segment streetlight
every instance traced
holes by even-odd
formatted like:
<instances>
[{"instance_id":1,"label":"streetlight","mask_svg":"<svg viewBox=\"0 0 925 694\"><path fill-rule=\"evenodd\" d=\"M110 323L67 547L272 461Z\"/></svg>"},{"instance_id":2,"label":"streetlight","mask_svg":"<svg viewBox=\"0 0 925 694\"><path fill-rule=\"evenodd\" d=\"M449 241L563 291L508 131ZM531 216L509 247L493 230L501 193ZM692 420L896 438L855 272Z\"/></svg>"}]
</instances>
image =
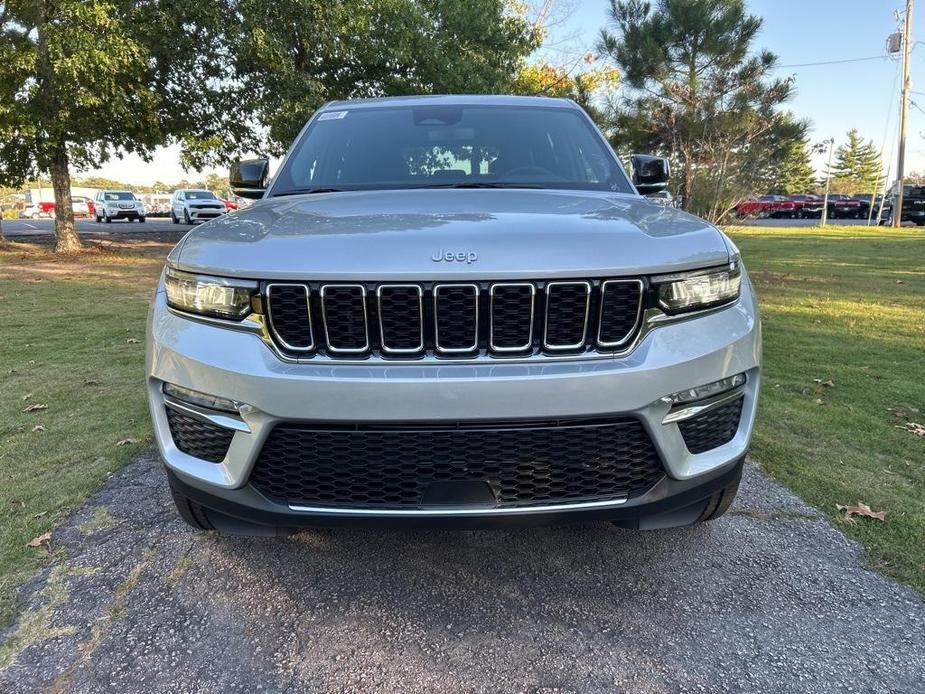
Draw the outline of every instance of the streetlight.
<instances>
[{"instance_id":1,"label":"streetlight","mask_svg":"<svg viewBox=\"0 0 925 694\"><path fill-rule=\"evenodd\" d=\"M823 207L821 211L821 222L820 226L825 226L827 222L828 203L828 199L830 187L832 156L834 141L834 137L823 141L817 145L817 151L823 151L825 145L828 145L828 162L826 170L826 177L824 194Z\"/></svg>"}]
</instances>

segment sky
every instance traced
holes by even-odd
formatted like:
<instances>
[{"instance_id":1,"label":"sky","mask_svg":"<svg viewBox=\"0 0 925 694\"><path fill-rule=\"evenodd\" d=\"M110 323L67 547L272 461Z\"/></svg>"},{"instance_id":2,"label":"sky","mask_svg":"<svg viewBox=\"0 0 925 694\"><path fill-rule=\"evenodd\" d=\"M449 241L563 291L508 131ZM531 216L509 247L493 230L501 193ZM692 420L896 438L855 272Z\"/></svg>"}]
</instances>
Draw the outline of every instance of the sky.
<instances>
[{"instance_id":1,"label":"sky","mask_svg":"<svg viewBox=\"0 0 925 694\"><path fill-rule=\"evenodd\" d=\"M899 59L885 57L886 37L899 27L894 13L905 6L901 0L747 0L748 11L763 18L763 28L755 47L769 49L780 57L778 75L795 77L796 94L787 106L797 116L812 121L811 142L835 138L836 146L845 140L848 129L856 128L865 140L872 140L877 148L885 146L884 162L894 171L899 107ZM550 36L539 54L556 64L569 65L594 46L601 28L607 23L609 4L606 0L559 0L551 19ZM912 87L914 93L919 74L922 94L912 94L909 118L906 171L925 171L925 6L913 18ZM196 177L196 173L180 168L178 147L157 149L151 164L133 156L120 160L116 159L89 173L137 184ZM805 64L873 57L875 59L823 65ZM826 155L817 155L814 164L821 171Z\"/></svg>"}]
</instances>

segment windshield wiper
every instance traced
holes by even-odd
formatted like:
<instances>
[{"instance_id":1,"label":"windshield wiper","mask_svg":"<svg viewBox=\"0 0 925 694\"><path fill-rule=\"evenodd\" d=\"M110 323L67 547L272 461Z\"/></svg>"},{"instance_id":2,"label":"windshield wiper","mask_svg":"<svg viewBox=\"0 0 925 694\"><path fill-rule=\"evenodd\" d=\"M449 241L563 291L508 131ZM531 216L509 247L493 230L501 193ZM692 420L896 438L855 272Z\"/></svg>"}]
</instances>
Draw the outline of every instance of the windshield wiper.
<instances>
[{"instance_id":1,"label":"windshield wiper","mask_svg":"<svg viewBox=\"0 0 925 694\"><path fill-rule=\"evenodd\" d=\"M339 192L346 192L342 189L327 187L307 187L303 188L296 188L273 194L273 197L302 194L328 193Z\"/></svg>"},{"instance_id":2,"label":"windshield wiper","mask_svg":"<svg viewBox=\"0 0 925 694\"><path fill-rule=\"evenodd\" d=\"M537 189L543 187L538 184L507 182L458 182L456 183L450 183L432 184L415 187L420 188L446 188L455 189L478 188L520 188Z\"/></svg>"}]
</instances>

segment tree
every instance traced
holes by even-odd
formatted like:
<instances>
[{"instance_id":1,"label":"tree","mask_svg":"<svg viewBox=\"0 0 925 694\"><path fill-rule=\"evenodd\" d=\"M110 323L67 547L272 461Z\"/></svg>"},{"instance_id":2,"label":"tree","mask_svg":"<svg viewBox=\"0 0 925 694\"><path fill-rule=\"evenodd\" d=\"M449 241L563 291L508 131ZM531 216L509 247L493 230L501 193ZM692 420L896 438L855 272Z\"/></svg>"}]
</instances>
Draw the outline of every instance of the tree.
<instances>
[{"instance_id":1,"label":"tree","mask_svg":"<svg viewBox=\"0 0 925 694\"><path fill-rule=\"evenodd\" d=\"M176 139L193 144L209 141L222 126L227 137L243 130L236 126L233 89L222 53L225 46L221 28L228 14L223 2L201 3L190 0L151 0L141 3L128 0L41 0L0 3L0 183L19 185L28 177L49 172L56 201L56 251L73 253L81 248L73 223L70 189L71 168L97 165L115 154L132 152L148 158L153 148ZM184 103L191 87L197 92L195 102Z\"/></svg>"},{"instance_id":2,"label":"tree","mask_svg":"<svg viewBox=\"0 0 925 694\"><path fill-rule=\"evenodd\" d=\"M805 137L794 141L789 144L783 157L775 167L774 177L767 190L774 193L788 195L810 192L815 186L815 173L811 163L811 154L808 141Z\"/></svg>"},{"instance_id":3,"label":"tree","mask_svg":"<svg viewBox=\"0 0 925 694\"><path fill-rule=\"evenodd\" d=\"M625 151L629 148L662 153L675 161L680 172L678 191L684 206L717 220L729 211L727 206L744 187L766 182L772 165L768 155L773 152L780 156L787 147L804 136L808 126L778 109L792 95L792 80L770 77L777 58L769 51L750 52L762 23L760 18L746 13L743 0L611 0L611 26L602 30L598 51L621 68L622 81L629 87L629 94L613 106L611 116L615 147Z\"/></svg>"},{"instance_id":4,"label":"tree","mask_svg":"<svg viewBox=\"0 0 925 694\"><path fill-rule=\"evenodd\" d=\"M237 4L241 25L235 44L237 74L252 107L255 120L264 128L264 140L259 148L269 154L282 154L314 111L329 100L428 93L495 93L508 91L523 60L538 45L541 32L506 0L328 0L240 0Z\"/></svg>"},{"instance_id":5,"label":"tree","mask_svg":"<svg viewBox=\"0 0 925 694\"><path fill-rule=\"evenodd\" d=\"M879 190L882 182L882 168L881 159L872 141L863 142L857 130L853 129L847 133L848 142L838 147L835 153L835 161L830 172L831 182L833 189L845 194L867 193Z\"/></svg>"},{"instance_id":6,"label":"tree","mask_svg":"<svg viewBox=\"0 0 925 694\"><path fill-rule=\"evenodd\" d=\"M572 99L586 110L599 125L605 124L607 118L597 105L598 97L606 97L617 86L619 79L619 71L612 67L604 66L577 72L565 68L553 66L546 61L524 65L518 73L511 87L512 93L525 95L546 96ZM584 58L585 65L590 65L593 61L593 56L589 55Z\"/></svg>"}]
</instances>

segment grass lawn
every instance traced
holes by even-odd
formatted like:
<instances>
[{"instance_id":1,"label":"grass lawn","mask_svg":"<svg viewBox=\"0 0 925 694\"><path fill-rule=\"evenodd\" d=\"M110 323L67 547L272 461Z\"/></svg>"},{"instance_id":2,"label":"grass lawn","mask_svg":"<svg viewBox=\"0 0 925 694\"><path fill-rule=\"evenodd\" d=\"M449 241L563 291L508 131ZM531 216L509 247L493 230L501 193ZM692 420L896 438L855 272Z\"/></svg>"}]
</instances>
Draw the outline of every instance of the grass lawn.
<instances>
[{"instance_id":1,"label":"grass lawn","mask_svg":"<svg viewBox=\"0 0 925 694\"><path fill-rule=\"evenodd\" d=\"M95 490L108 475L129 461L152 442L143 388L144 328L146 308L170 243L138 242L126 251L93 251L72 259L54 259L43 246L15 243L0 245L0 439L0 626L8 622L15 612L15 589L49 558L49 547L29 548L26 543L50 529ZM30 412L22 411L35 404L48 407Z\"/></svg>"},{"instance_id":2,"label":"grass lawn","mask_svg":"<svg viewBox=\"0 0 925 694\"><path fill-rule=\"evenodd\" d=\"M765 384L753 456L764 468L821 509L868 548L872 566L925 592L925 438L899 428L909 422L925 424L925 232L858 228L800 229L738 227L730 230L742 250L761 298L765 331ZM15 615L15 589L43 563L55 560L54 546L26 546L74 509L111 473L150 445L151 437L143 389L144 322L147 303L172 238L144 235L71 259L55 259L43 245L20 243L0 245L0 325L4 326L0 351L0 626ZM859 501L888 513L884 522L864 518L848 523L834 506ZM30 405L48 407L24 413Z\"/></svg>"},{"instance_id":3,"label":"grass lawn","mask_svg":"<svg viewBox=\"0 0 925 694\"><path fill-rule=\"evenodd\" d=\"M832 518L847 534L865 544L871 566L925 593L925 438L902 428L911 422L925 426L925 231L902 229L828 227L819 229L740 227L727 230L740 247L760 298L764 331L764 384L752 455L768 472ZM887 514L884 522L862 517L848 522L835 504L854 504L859 501Z\"/></svg>"}]
</instances>

